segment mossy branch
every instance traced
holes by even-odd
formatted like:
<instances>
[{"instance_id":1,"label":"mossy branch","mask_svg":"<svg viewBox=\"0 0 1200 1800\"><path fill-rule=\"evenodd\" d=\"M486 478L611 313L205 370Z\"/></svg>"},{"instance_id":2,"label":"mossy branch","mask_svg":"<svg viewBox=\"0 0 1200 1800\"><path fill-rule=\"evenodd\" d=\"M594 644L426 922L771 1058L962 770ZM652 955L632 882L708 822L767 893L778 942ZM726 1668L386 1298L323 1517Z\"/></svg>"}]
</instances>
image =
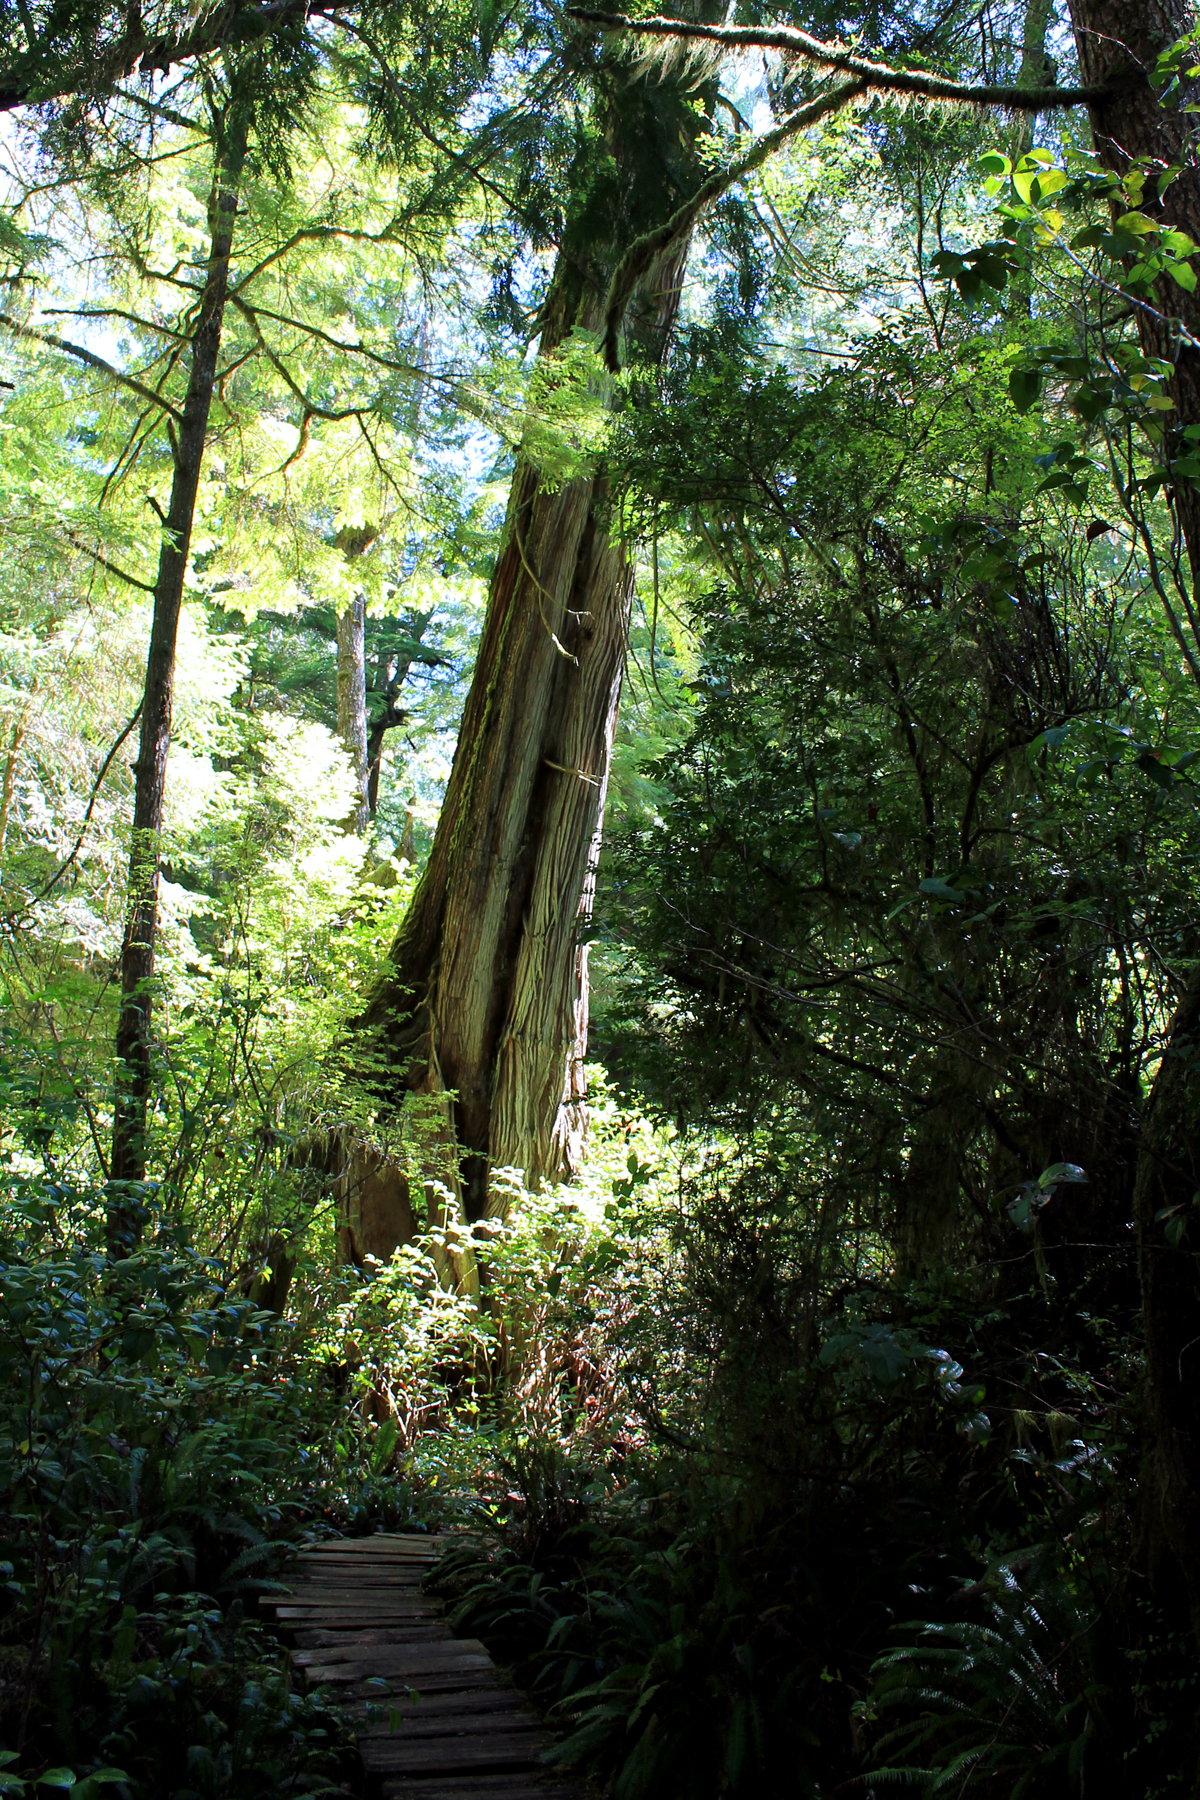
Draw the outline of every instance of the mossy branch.
<instances>
[{"instance_id":1,"label":"mossy branch","mask_svg":"<svg viewBox=\"0 0 1200 1800\"><path fill-rule=\"evenodd\" d=\"M567 17L609 30L627 31L640 35L709 43L732 52L747 49L775 50L802 59L822 69L854 76L873 92L903 95L909 98L1035 113L1089 104L1103 98L1109 90L1103 86L1079 87L1033 86L963 83L919 70L894 68L818 39L798 28L783 26L765 28L712 25L658 17L635 19L623 14L573 7L567 9Z\"/></svg>"}]
</instances>

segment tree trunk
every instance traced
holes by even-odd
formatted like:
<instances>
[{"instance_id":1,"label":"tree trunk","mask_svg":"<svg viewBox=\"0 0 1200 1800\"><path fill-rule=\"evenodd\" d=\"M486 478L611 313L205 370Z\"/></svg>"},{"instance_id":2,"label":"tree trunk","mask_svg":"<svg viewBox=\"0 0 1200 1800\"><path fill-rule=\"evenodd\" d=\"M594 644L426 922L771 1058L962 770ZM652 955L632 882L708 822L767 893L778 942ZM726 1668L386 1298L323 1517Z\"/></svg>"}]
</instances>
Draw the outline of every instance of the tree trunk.
<instances>
[{"instance_id":1,"label":"tree trunk","mask_svg":"<svg viewBox=\"0 0 1200 1800\"><path fill-rule=\"evenodd\" d=\"M1147 184L1143 210L1200 241L1200 169L1187 148L1193 114L1161 107L1150 79L1159 55L1195 25L1190 0L1070 0L1070 10L1083 83L1109 85L1109 95L1089 108L1097 154L1108 169L1123 174L1133 162L1151 158L1163 166L1184 165L1159 202L1153 182ZM1178 429L1200 421L1200 311L1200 292L1189 294L1164 278L1158 284L1156 309L1136 308L1142 354L1171 361L1175 369L1171 392L1177 410L1169 418L1171 427ZM1192 592L1200 588L1200 491L1184 480L1174 489L1172 502L1181 528Z\"/></svg>"},{"instance_id":2,"label":"tree trunk","mask_svg":"<svg viewBox=\"0 0 1200 1800\"><path fill-rule=\"evenodd\" d=\"M1163 1552L1168 1551L1186 1580L1193 1625L1200 1636L1200 1211L1194 1203L1200 1181L1200 968L1192 974L1173 1019L1165 1054L1156 1076L1144 1124L1134 1200L1144 1318L1147 1393L1150 1430L1143 1498L1151 1574L1162 1576Z\"/></svg>"},{"instance_id":3,"label":"tree trunk","mask_svg":"<svg viewBox=\"0 0 1200 1800\"><path fill-rule=\"evenodd\" d=\"M121 1001L116 1040L117 1062L111 1176L117 1182L139 1182L145 1177L147 1116L151 1087L150 1036L159 878L160 843L172 713L177 632L222 330L240 180L246 149L246 129L237 110L231 108L218 147L209 208L210 248L191 351L189 380L177 434L173 434L174 469L169 507L163 529L155 590L135 780L129 897L121 960ZM114 1195L108 1222L110 1247L118 1253L135 1241L140 1231L141 1205L120 1190Z\"/></svg>"},{"instance_id":4,"label":"tree trunk","mask_svg":"<svg viewBox=\"0 0 1200 1800\"><path fill-rule=\"evenodd\" d=\"M382 688L382 710L370 723L367 746L368 776L368 803L370 815L374 817L377 811L382 752L387 732L404 724L410 716L402 704L403 686L414 661L418 658L430 666L442 663L444 659L420 650L421 641L433 617L432 612L411 614L406 622L408 651L406 656L397 655Z\"/></svg>"},{"instance_id":5,"label":"tree trunk","mask_svg":"<svg viewBox=\"0 0 1200 1800\"><path fill-rule=\"evenodd\" d=\"M520 457L478 657L433 850L392 956L393 974L374 997L365 1022L381 1031L403 1090L454 1094L452 1129L464 1151L461 1198L468 1220L487 1212L490 1167L518 1165L531 1183L571 1171L577 1152L587 1020L586 947L577 940L589 913L632 589L625 553L609 536L603 476L584 476L547 491L533 462ZM573 270L556 280L540 349L550 356L576 323L595 329L601 300L594 292L583 307Z\"/></svg>"},{"instance_id":6,"label":"tree trunk","mask_svg":"<svg viewBox=\"0 0 1200 1800\"><path fill-rule=\"evenodd\" d=\"M438 1200L470 1221L506 1210L504 1189L492 1183L492 1171L514 1165L531 1185L571 1175L577 1166L586 1116L584 1076L588 1010L586 927L590 918L633 583L626 552L612 535L608 485L602 470L548 488L530 454L519 455L474 675L432 852L391 957L392 967L360 1023L373 1035L392 1072L382 1097L393 1109L406 1093L438 1096L445 1122L425 1138L443 1157ZM626 242L670 217L702 174L693 144L701 121L688 105L699 83L658 82L610 71L614 90L608 140L623 195L637 193L637 215L621 219L625 236L563 248L544 310L539 355L551 359L572 331L599 332L608 276ZM638 308L642 346L652 360L660 356L677 311L686 246L668 253L644 280Z\"/></svg>"},{"instance_id":7,"label":"tree trunk","mask_svg":"<svg viewBox=\"0 0 1200 1800\"><path fill-rule=\"evenodd\" d=\"M1134 1208L1146 1351L1146 1477L1142 1487L1147 1556L1154 1588L1169 1610L1182 1578L1194 1630L1200 1638L1200 1364L1200 1304L1196 1254L1200 1225L1191 1203L1200 1185L1200 1109L1195 1060L1200 1044L1200 972L1193 972L1175 1014L1144 1122L1135 1185ZM1158 203L1152 183L1147 185L1145 207L1200 242L1200 170L1186 147L1192 115L1160 107L1149 77L1161 52L1194 27L1194 12L1184 0L1071 0L1071 16L1084 82L1109 82L1109 95L1089 109L1098 154L1108 167L1121 173L1133 159L1183 164L1183 170ZM1144 307L1137 310L1142 353L1174 362L1172 429L1200 423L1200 297L1162 282L1158 285L1159 317ZM1200 579L1200 492L1181 481L1172 494L1188 565L1178 573L1194 599ZM1169 1240L1186 1220L1188 1229L1176 1245ZM1169 314L1185 327L1182 337Z\"/></svg>"},{"instance_id":8,"label":"tree trunk","mask_svg":"<svg viewBox=\"0 0 1200 1800\"><path fill-rule=\"evenodd\" d=\"M360 592L337 619L337 712L339 739L352 764L355 786L355 803L344 824L346 829L362 836L367 832L370 816L365 667L365 598Z\"/></svg>"}]
</instances>

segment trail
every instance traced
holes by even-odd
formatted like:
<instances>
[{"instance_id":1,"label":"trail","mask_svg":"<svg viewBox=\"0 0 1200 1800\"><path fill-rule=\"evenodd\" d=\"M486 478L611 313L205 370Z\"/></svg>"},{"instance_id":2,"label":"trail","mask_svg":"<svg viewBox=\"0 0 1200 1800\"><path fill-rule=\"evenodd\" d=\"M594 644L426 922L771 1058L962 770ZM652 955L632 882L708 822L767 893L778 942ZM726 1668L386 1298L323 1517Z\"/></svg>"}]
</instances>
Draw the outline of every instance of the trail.
<instances>
[{"instance_id":1,"label":"trail","mask_svg":"<svg viewBox=\"0 0 1200 1800\"><path fill-rule=\"evenodd\" d=\"M354 1728L366 1773L368 1796L391 1800L582 1800L583 1789L551 1776L540 1760L553 1741L520 1693L506 1681L478 1640L453 1637L440 1602L423 1592L420 1584L449 1540L411 1535L376 1535L368 1538L330 1541L300 1552L286 1591L260 1600L292 1647L292 1661L309 1687L321 1686L334 1697Z\"/></svg>"}]
</instances>

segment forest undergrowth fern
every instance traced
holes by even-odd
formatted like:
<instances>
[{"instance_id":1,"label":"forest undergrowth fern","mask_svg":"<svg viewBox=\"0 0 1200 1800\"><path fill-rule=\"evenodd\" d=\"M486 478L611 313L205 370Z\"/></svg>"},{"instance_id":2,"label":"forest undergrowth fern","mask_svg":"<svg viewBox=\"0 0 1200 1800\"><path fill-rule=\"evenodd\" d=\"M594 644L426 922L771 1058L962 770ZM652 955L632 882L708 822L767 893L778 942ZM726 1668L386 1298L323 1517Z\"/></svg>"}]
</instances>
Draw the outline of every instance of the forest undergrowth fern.
<instances>
[{"instance_id":1,"label":"forest undergrowth fern","mask_svg":"<svg viewBox=\"0 0 1200 1800\"><path fill-rule=\"evenodd\" d=\"M937 1622L911 1622L895 1629L901 1640L875 1661L873 1691L862 1715L869 1721L900 1713L900 1720L875 1739L875 1751L887 1759L862 1778L864 1785L918 1784L925 1795L1005 1794L1011 1800L1032 1800L1032 1796L1080 1792L1086 1758L1106 1691L1094 1671L1092 1649L1097 1616L1044 1557L1001 1560L959 1603L976 1607L979 1617Z\"/></svg>"}]
</instances>

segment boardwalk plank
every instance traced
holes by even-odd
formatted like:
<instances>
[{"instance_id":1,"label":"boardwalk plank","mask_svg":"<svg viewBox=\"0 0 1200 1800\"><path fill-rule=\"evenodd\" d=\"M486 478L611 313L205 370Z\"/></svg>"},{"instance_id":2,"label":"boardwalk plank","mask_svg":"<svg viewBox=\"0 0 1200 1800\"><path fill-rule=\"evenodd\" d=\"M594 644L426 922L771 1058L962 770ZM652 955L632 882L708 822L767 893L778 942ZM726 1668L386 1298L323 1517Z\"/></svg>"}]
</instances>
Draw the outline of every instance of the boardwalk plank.
<instances>
[{"instance_id":1,"label":"boardwalk plank","mask_svg":"<svg viewBox=\"0 0 1200 1800\"><path fill-rule=\"evenodd\" d=\"M414 1700L403 1692L387 1704L400 1713L406 1725L409 1719L422 1719L444 1714L452 1715L470 1708L475 1715L525 1707L526 1703L523 1696L514 1688L495 1685L489 1688L473 1690L468 1694L447 1693L429 1694L419 1690Z\"/></svg>"},{"instance_id":2,"label":"boardwalk plank","mask_svg":"<svg viewBox=\"0 0 1200 1800\"><path fill-rule=\"evenodd\" d=\"M368 1740L359 1747L369 1773L448 1773L463 1770L498 1771L506 1768L518 1771L528 1769L553 1742L545 1733L536 1730L502 1735L480 1742L464 1737L445 1737L407 1741L399 1735L389 1740Z\"/></svg>"},{"instance_id":3,"label":"boardwalk plank","mask_svg":"<svg viewBox=\"0 0 1200 1800\"><path fill-rule=\"evenodd\" d=\"M523 1696L506 1683L478 1640L453 1638L438 1603L420 1589L423 1577L449 1540L381 1533L369 1539L318 1542L302 1550L275 1592L262 1597L261 1606L291 1643L291 1663L310 1687L324 1686L355 1729L372 1800L582 1800L580 1790L550 1773L541 1760L553 1740Z\"/></svg>"},{"instance_id":4,"label":"boardwalk plank","mask_svg":"<svg viewBox=\"0 0 1200 1800\"><path fill-rule=\"evenodd\" d=\"M430 1619L413 1622L410 1627L400 1628L393 1625L373 1625L353 1631L354 1642L362 1646L414 1641L454 1641L449 1626L437 1616ZM323 1625L313 1627L298 1624L289 1634L298 1648L335 1647L345 1645L348 1633Z\"/></svg>"},{"instance_id":5,"label":"boardwalk plank","mask_svg":"<svg viewBox=\"0 0 1200 1800\"><path fill-rule=\"evenodd\" d=\"M407 1745L419 1740L464 1737L504 1737L514 1732L543 1732L540 1720L518 1703L510 1711L494 1709L478 1713L464 1706L458 1713L406 1716L400 1720L395 1728L386 1723L366 1724L359 1728L360 1740L387 1738Z\"/></svg>"},{"instance_id":6,"label":"boardwalk plank","mask_svg":"<svg viewBox=\"0 0 1200 1800\"><path fill-rule=\"evenodd\" d=\"M341 1645L292 1652L292 1659L296 1667L332 1663L342 1660L369 1660L379 1662L381 1658L389 1657L398 1662L414 1663L426 1655L432 1668L454 1661L483 1657L491 1664L483 1645L478 1640L449 1637L440 1638L425 1633L406 1641L391 1640L380 1644L360 1644L356 1633L343 1633Z\"/></svg>"},{"instance_id":7,"label":"boardwalk plank","mask_svg":"<svg viewBox=\"0 0 1200 1800\"><path fill-rule=\"evenodd\" d=\"M382 1783L383 1800L427 1800L552 1800L574 1800L582 1791L576 1788L565 1788L551 1778L543 1782L527 1773L507 1777L463 1776L448 1784L430 1780L388 1779Z\"/></svg>"}]
</instances>

